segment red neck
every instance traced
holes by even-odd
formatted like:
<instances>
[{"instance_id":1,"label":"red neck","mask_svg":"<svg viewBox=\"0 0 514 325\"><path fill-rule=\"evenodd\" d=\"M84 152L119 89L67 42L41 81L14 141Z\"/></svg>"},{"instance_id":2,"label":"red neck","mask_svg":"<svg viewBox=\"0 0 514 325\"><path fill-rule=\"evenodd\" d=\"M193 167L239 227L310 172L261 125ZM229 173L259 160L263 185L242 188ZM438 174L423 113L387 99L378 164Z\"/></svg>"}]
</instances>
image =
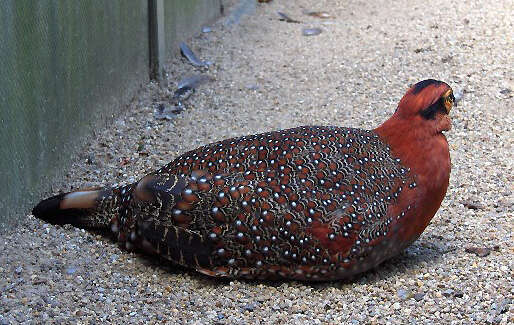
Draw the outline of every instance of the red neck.
<instances>
[{"instance_id":1,"label":"red neck","mask_svg":"<svg viewBox=\"0 0 514 325\"><path fill-rule=\"evenodd\" d=\"M415 199L419 205L420 211L424 211L419 216L424 220L419 220L418 226L413 231L419 235L428 224L438 209L445 195L449 183L450 167L450 160L448 144L444 135L440 132L436 133L421 119L404 119L395 114L391 118L373 131L379 135L381 139L389 145L394 155L401 159L403 165L411 169L411 171L416 177L416 181L418 184L417 198Z\"/></svg>"},{"instance_id":2,"label":"red neck","mask_svg":"<svg viewBox=\"0 0 514 325\"><path fill-rule=\"evenodd\" d=\"M392 149L393 154L399 157L406 166L411 168L415 174L422 178L426 178L428 187L439 187L448 183L450 168L450 161L448 144L445 135L430 128L421 120L412 119L406 120L401 118L394 114L391 118L374 130Z\"/></svg>"}]
</instances>

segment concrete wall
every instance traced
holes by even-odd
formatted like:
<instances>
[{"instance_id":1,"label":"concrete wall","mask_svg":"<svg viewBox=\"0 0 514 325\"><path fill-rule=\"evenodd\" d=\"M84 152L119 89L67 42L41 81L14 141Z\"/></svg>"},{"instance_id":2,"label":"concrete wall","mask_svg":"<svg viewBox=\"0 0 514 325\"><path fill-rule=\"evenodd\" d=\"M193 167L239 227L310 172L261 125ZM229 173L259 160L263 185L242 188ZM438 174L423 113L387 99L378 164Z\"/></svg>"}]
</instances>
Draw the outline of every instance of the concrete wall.
<instances>
[{"instance_id":1,"label":"concrete wall","mask_svg":"<svg viewBox=\"0 0 514 325\"><path fill-rule=\"evenodd\" d=\"M109 117L125 105L142 83L149 81L150 65L149 1L156 0L85 0L79 1L57 0L7 0L0 3L0 233L23 216L40 197L42 191L50 189L52 177L61 175L63 169L69 162L82 138L98 125L102 126ZM167 23L164 27L166 49L173 48L178 38L184 39L196 31L203 22L213 19L219 15L220 0L171 0L161 3ZM165 51L164 58L174 55L171 51Z\"/></svg>"}]
</instances>

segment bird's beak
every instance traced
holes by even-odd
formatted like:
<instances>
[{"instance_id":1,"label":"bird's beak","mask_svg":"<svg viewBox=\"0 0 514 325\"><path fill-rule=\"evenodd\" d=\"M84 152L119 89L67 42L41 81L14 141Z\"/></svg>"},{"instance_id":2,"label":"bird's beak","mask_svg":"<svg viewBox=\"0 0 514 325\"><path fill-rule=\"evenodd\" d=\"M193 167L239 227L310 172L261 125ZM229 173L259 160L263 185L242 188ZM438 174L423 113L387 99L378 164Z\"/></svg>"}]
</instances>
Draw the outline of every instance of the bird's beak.
<instances>
[{"instance_id":1,"label":"bird's beak","mask_svg":"<svg viewBox=\"0 0 514 325\"><path fill-rule=\"evenodd\" d=\"M463 96L463 92L464 91L461 90L457 91L454 95L454 106L457 107L459 102L462 100Z\"/></svg>"}]
</instances>

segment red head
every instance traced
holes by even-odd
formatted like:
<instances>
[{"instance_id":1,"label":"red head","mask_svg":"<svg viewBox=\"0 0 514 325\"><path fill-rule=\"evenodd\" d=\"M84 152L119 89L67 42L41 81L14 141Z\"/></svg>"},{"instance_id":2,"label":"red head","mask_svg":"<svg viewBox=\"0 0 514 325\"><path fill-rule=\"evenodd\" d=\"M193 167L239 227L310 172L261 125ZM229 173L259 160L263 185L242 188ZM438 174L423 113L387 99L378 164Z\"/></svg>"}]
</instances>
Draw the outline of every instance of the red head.
<instances>
[{"instance_id":1,"label":"red head","mask_svg":"<svg viewBox=\"0 0 514 325\"><path fill-rule=\"evenodd\" d=\"M423 124L423 128L433 134L439 133L443 131L448 131L451 127L451 122L448 115L455 102L455 98L452 90L450 86L444 82L431 79L428 79L417 83L410 88L400 101L397 109L392 118L407 121L414 127L418 127Z\"/></svg>"}]
</instances>

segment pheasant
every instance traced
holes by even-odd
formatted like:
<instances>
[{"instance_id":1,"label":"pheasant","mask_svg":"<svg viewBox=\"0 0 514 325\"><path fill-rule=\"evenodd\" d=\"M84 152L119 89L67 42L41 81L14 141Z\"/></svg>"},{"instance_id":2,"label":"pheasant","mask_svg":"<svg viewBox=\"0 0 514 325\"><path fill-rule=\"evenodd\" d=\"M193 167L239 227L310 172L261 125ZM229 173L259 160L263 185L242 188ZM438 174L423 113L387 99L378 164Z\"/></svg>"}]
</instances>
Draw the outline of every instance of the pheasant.
<instances>
[{"instance_id":1,"label":"pheasant","mask_svg":"<svg viewBox=\"0 0 514 325\"><path fill-rule=\"evenodd\" d=\"M107 229L112 232L122 248L140 251L159 256L174 263L194 269L209 276L254 279L290 279L312 281L344 279L368 270L402 251L420 236L440 206L449 184L450 164L449 147L443 132L451 129L449 113L455 101L452 89L445 82L429 79L413 85L401 99L392 117L373 130L328 126L306 126L230 139L210 144L186 153L135 183L115 188L105 188L60 194L42 201L32 210L35 216L54 224L70 224L85 228Z\"/></svg>"}]
</instances>

